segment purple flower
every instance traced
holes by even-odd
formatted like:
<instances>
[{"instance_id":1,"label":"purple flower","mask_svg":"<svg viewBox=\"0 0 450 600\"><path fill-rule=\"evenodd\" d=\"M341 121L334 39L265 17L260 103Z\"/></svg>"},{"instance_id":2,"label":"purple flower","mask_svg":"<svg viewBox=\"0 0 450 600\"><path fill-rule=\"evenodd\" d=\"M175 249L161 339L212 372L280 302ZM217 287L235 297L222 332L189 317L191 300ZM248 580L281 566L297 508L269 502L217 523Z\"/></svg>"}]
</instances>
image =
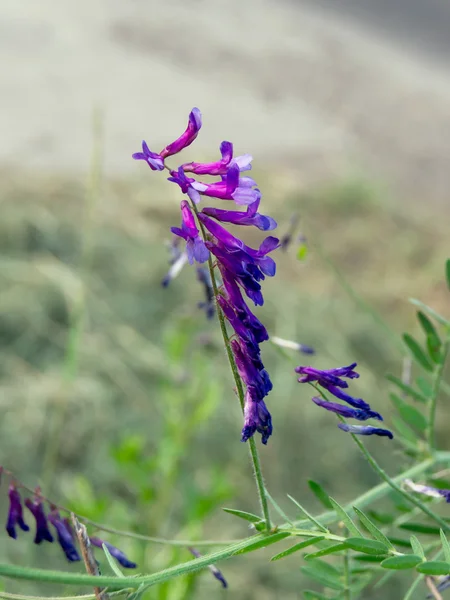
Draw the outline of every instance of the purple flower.
<instances>
[{"instance_id":1,"label":"purple flower","mask_svg":"<svg viewBox=\"0 0 450 600\"><path fill-rule=\"evenodd\" d=\"M43 541L53 542L54 539L48 527L47 520L44 510L42 497L41 499L39 488L37 489L33 500L28 498L25 500L25 504L35 518L36 524L36 532L34 542L35 544L39 544Z\"/></svg>"},{"instance_id":2,"label":"purple flower","mask_svg":"<svg viewBox=\"0 0 450 600\"><path fill-rule=\"evenodd\" d=\"M136 568L137 564L129 560L122 551L115 547L109 543L99 538L95 537L91 537L90 540L91 544L99 548L102 548L103 543L112 556L125 568Z\"/></svg>"},{"instance_id":3,"label":"purple flower","mask_svg":"<svg viewBox=\"0 0 450 600\"><path fill-rule=\"evenodd\" d=\"M392 440L394 436L392 432L386 429L378 428L370 426L362 426L350 425L346 423L339 423L338 426L343 431L358 435L372 435L385 436Z\"/></svg>"},{"instance_id":4,"label":"purple flower","mask_svg":"<svg viewBox=\"0 0 450 600\"><path fill-rule=\"evenodd\" d=\"M260 359L260 353L258 345L244 342L243 340L239 341L235 339L231 341L231 346L239 374L246 386L253 400L259 400L265 397L272 389L272 384L268 375Z\"/></svg>"},{"instance_id":5,"label":"purple flower","mask_svg":"<svg viewBox=\"0 0 450 600\"><path fill-rule=\"evenodd\" d=\"M195 179L187 177L184 172L182 167L180 166L177 171L170 171L171 175L168 179L168 181L176 183L180 188L183 194L187 194L190 199L197 205L200 201L200 193L193 187L193 183L195 183Z\"/></svg>"},{"instance_id":6,"label":"purple flower","mask_svg":"<svg viewBox=\"0 0 450 600\"><path fill-rule=\"evenodd\" d=\"M377 419L381 421L383 420L382 416L378 413L374 411L368 410L364 410L352 408L336 403L327 401L321 398L317 397L313 397L312 399L315 404L324 408L329 411L333 412L347 418L353 418L362 421L372 418Z\"/></svg>"},{"instance_id":7,"label":"purple flower","mask_svg":"<svg viewBox=\"0 0 450 600\"><path fill-rule=\"evenodd\" d=\"M183 200L181 203L182 221L182 228L174 227L171 228L172 233L186 240L186 246L187 256L190 264L193 264L194 260L200 263L206 262L209 256L209 252L204 243L199 233L194 216L187 201Z\"/></svg>"},{"instance_id":8,"label":"purple flower","mask_svg":"<svg viewBox=\"0 0 450 600\"><path fill-rule=\"evenodd\" d=\"M220 570L214 565L209 565L208 567L211 572L216 579L219 580L223 587L223 588L227 588L228 586L227 582L224 577ZM188 547L188 549L194 557L198 558L202 556L201 555L196 549L192 547Z\"/></svg>"},{"instance_id":9,"label":"purple flower","mask_svg":"<svg viewBox=\"0 0 450 600\"><path fill-rule=\"evenodd\" d=\"M49 522L54 526L57 532L58 541L68 560L71 562L79 561L81 558L75 546L71 530L67 525L66 520L61 519L59 512L56 508L53 508L49 514L48 517Z\"/></svg>"},{"instance_id":10,"label":"purple flower","mask_svg":"<svg viewBox=\"0 0 450 600\"><path fill-rule=\"evenodd\" d=\"M413 480L405 479L404 484L412 491L426 495L432 497L438 498L442 497L445 498L446 502L450 504L450 490L446 489L441 489L429 486L414 483Z\"/></svg>"},{"instance_id":11,"label":"purple flower","mask_svg":"<svg viewBox=\"0 0 450 600\"><path fill-rule=\"evenodd\" d=\"M225 318L227 319L237 335L242 339L247 340L255 345L256 342L252 331L246 327L244 323L239 318L234 309L226 299L222 295L218 295L217 301L224 314Z\"/></svg>"},{"instance_id":12,"label":"purple flower","mask_svg":"<svg viewBox=\"0 0 450 600\"><path fill-rule=\"evenodd\" d=\"M252 156L248 154L237 157L233 161L233 146L231 142L223 141L220 146L220 152L222 156L221 160L209 163L195 163L197 162L186 163L182 165L183 172L191 172L200 175L225 175L230 165L235 164L239 167L240 172L250 170L251 168L251 164Z\"/></svg>"},{"instance_id":13,"label":"purple flower","mask_svg":"<svg viewBox=\"0 0 450 600\"><path fill-rule=\"evenodd\" d=\"M354 367L358 364L353 362L350 366L325 370L316 369L310 366L300 366L295 369L296 373L304 375L297 380L301 383L307 383L316 382L338 398L346 402L352 406L366 411L370 411L370 405L359 398L354 398L346 393L342 392L342 388L348 388L348 383L341 378L346 377L350 379L358 378L359 374L354 371Z\"/></svg>"},{"instance_id":14,"label":"purple flower","mask_svg":"<svg viewBox=\"0 0 450 600\"><path fill-rule=\"evenodd\" d=\"M142 152L134 153L132 156L133 159L138 160L145 160L152 170L160 171L164 169L164 161L160 154L150 151L147 144L144 140L142 143Z\"/></svg>"},{"instance_id":15,"label":"purple flower","mask_svg":"<svg viewBox=\"0 0 450 600\"><path fill-rule=\"evenodd\" d=\"M161 151L160 155L163 159L167 157L178 153L191 144L196 138L202 125L202 119L200 110L197 108L193 108L189 115L189 118L187 127L183 134L173 142L167 146Z\"/></svg>"},{"instance_id":16,"label":"purple flower","mask_svg":"<svg viewBox=\"0 0 450 600\"><path fill-rule=\"evenodd\" d=\"M315 354L315 350L311 347L291 340L287 340L276 336L272 336L271 339L272 343L283 348L285 348L301 352L305 354Z\"/></svg>"},{"instance_id":17,"label":"purple flower","mask_svg":"<svg viewBox=\"0 0 450 600\"><path fill-rule=\"evenodd\" d=\"M9 487L8 496L9 494L9 509L6 526L6 531L10 537L16 539L17 537L16 527L17 525L24 531L29 531L29 526L24 522L23 515L23 510L20 495L15 485L11 483Z\"/></svg>"},{"instance_id":18,"label":"purple flower","mask_svg":"<svg viewBox=\"0 0 450 600\"><path fill-rule=\"evenodd\" d=\"M265 231L274 230L277 226L276 221L270 217L262 215L256 211L259 206L260 200L257 200L248 206L246 212L232 211L209 207L205 207L201 212L222 222L227 222L238 225L250 226L254 226L261 230Z\"/></svg>"},{"instance_id":19,"label":"purple flower","mask_svg":"<svg viewBox=\"0 0 450 600\"><path fill-rule=\"evenodd\" d=\"M251 177L240 177L240 169L239 165L235 163L230 166L225 176L223 176L221 181L209 184L193 180L189 183L196 191L205 196L217 198L225 200L233 200L240 205L250 205L261 198L261 193L256 187L256 183Z\"/></svg>"},{"instance_id":20,"label":"purple flower","mask_svg":"<svg viewBox=\"0 0 450 600\"><path fill-rule=\"evenodd\" d=\"M242 430L242 437L241 441L245 442L257 432L261 434L261 441L265 446L272 433L272 425L271 416L263 400L261 399L255 401L251 396L249 389L248 388L245 397L244 420L244 426Z\"/></svg>"}]
</instances>

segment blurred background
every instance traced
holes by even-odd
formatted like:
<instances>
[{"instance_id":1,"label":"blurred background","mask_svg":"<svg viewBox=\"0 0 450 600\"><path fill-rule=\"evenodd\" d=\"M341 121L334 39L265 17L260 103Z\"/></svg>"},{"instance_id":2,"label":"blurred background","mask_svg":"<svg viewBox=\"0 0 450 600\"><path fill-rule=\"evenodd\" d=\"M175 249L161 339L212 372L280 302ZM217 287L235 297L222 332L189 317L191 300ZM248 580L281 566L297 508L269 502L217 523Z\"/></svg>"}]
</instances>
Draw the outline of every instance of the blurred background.
<instances>
[{"instance_id":1,"label":"blurred background","mask_svg":"<svg viewBox=\"0 0 450 600\"><path fill-rule=\"evenodd\" d=\"M390 420L388 372L400 375L403 353L399 335L407 328L416 334L414 311L407 299L415 296L448 315L442 266L449 253L450 114L449 3L442 0L420 0L221 1L68 0L3 0L0 6L0 205L0 461L31 487L40 482L47 496L101 523L146 535L198 539L235 539L249 534L245 525L220 510L224 506L255 512L258 508L246 447L238 441L242 422L215 320L209 322L198 306L204 292L188 266L167 290L160 286L168 267L169 226L179 224L179 193L163 176L130 159L144 138L157 151L184 131L189 110L197 105L203 113L203 130L181 160L215 160L221 140L232 140L237 154L252 153L255 177L263 193L261 210L278 220L280 236L288 232L293 214L300 218L291 247L277 255L278 275L265 283L266 304L256 312L272 334L313 346L317 356L282 355L266 342L263 356L275 385L267 401L274 419L274 435L261 453L268 488L284 510L297 517L285 494L293 495L314 512L321 510L308 491L307 478L316 479L342 504L377 482L348 437L338 431L334 419L310 403L311 391L296 384L293 366L312 363L325 368L358 361L362 378L351 387ZM266 567L270 550L222 564L235 599L299 598L305 584L298 555ZM0 537L0 559L23 565L80 570L80 565L67 565L57 549L49 545L36 548L24 534L17 542ZM104 534L139 564L139 572L151 572L190 557L187 550L143 543ZM152 589L145 598L163 599L223 597L216 581L207 572ZM392 474L405 465L395 441L369 440L368 445ZM64 594L69 590L7 581L4 589L14 593ZM383 598L396 598L409 578L391 580ZM449 419L441 412L438 429L444 450ZM307 255L295 240L300 233L306 237ZM245 240L257 244L259 238L249 232ZM6 516L5 485L0 506Z\"/></svg>"}]
</instances>

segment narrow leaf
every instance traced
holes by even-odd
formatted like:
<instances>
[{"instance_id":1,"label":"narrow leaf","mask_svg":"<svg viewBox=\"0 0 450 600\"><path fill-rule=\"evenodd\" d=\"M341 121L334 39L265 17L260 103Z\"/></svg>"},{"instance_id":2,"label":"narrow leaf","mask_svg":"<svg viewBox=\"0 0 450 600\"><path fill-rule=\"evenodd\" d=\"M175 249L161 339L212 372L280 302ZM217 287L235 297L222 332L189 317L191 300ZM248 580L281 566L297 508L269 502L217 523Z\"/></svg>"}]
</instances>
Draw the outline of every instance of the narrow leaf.
<instances>
[{"instance_id":1,"label":"narrow leaf","mask_svg":"<svg viewBox=\"0 0 450 600\"><path fill-rule=\"evenodd\" d=\"M125 576L119 568L110 553L106 545L102 543L102 548L105 554L105 555L110 567L117 577L123 578Z\"/></svg>"},{"instance_id":2,"label":"narrow leaf","mask_svg":"<svg viewBox=\"0 0 450 600\"><path fill-rule=\"evenodd\" d=\"M405 523L398 526L403 530L410 531L416 533L439 535L440 529L434 526L417 523Z\"/></svg>"},{"instance_id":3,"label":"narrow leaf","mask_svg":"<svg viewBox=\"0 0 450 600\"><path fill-rule=\"evenodd\" d=\"M409 302L423 310L427 314L433 318L438 322L445 326L449 326L450 322L441 315L428 306L416 299L410 298Z\"/></svg>"},{"instance_id":4,"label":"narrow leaf","mask_svg":"<svg viewBox=\"0 0 450 600\"><path fill-rule=\"evenodd\" d=\"M410 537L410 541L413 552L413 554L417 555L421 557L424 562L426 559L425 553L423 548L420 542L417 537L413 535L413 536Z\"/></svg>"},{"instance_id":5,"label":"narrow leaf","mask_svg":"<svg viewBox=\"0 0 450 600\"><path fill-rule=\"evenodd\" d=\"M424 377L419 375L416 379L416 384L420 391L426 399L430 398L433 392L432 386L428 380Z\"/></svg>"},{"instance_id":6,"label":"narrow leaf","mask_svg":"<svg viewBox=\"0 0 450 600\"><path fill-rule=\"evenodd\" d=\"M312 578L326 586L336 590L341 590L345 588L341 580L341 574L335 567L319 559L316 559L308 563L308 565L301 567L301 571L306 575Z\"/></svg>"},{"instance_id":7,"label":"narrow leaf","mask_svg":"<svg viewBox=\"0 0 450 600\"><path fill-rule=\"evenodd\" d=\"M319 522L302 506L298 503L298 501L288 494L288 498L296 505L303 515L313 523L319 530L324 532L328 532L327 528L325 527Z\"/></svg>"},{"instance_id":8,"label":"narrow leaf","mask_svg":"<svg viewBox=\"0 0 450 600\"><path fill-rule=\"evenodd\" d=\"M348 545L345 543L338 543L322 549L316 552L307 554L304 556L305 560L309 560L332 554L337 553L348 548Z\"/></svg>"},{"instance_id":9,"label":"narrow leaf","mask_svg":"<svg viewBox=\"0 0 450 600\"><path fill-rule=\"evenodd\" d=\"M302 542L298 543L291 547L278 554L274 555L270 560L275 561L290 555L311 545L313 545L323 540L325 536L319 536L312 538L310 538Z\"/></svg>"},{"instance_id":10,"label":"narrow leaf","mask_svg":"<svg viewBox=\"0 0 450 600\"><path fill-rule=\"evenodd\" d=\"M288 523L292 526L294 526L292 522L286 514L265 488L265 492L268 499L269 500L276 511L284 521Z\"/></svg>"},{"instance_id":11,"label":"narrow leaf","mask_svg":"<svg viewBox=\"0 0 450 600\"><path fill-rule=\"evenodd\" d=\"M374 520L375 520L384 525L388 525L392 523L395 520L393 515L392 515L388 513L381 513L377 511L373 510L369 510L368 513L369 517L370 517Z\"/></svg>"},{"instance_id":12,"label":"narrow leaf","mask_svg":"<svg viewBox=\"0 0 450 600\"><path fill-rule=\"evenodd\" d=\"M405 333L403 336L403 340L415 361L426 370L432 372L434 369L433 364L429 360L426 354L418 342L409 334Z\"/></svg>"},{"instance_id":13,"label":"narrow leaf","mask_svg":"<svg viewBox=\"0 0 450 600\"><path fill-rule=\"evenodd\" d=\"M253 543L253 544L249 545L242 549L240 549L233 553L233 556L242 554L254 551L261 548L271 545L278 542L287 537L291 537L289 532L279 532L268 537Z\"/></svg>"},{"instance_id":14,"label":"narrow leaf","mask_svg":"<svg viewBox=\"0 0 450 600\"><path fill-rule=\"evenodd\" d=\"M400 436L407 447L416 450L418 442L417 434L412 431L404 421L397 417L393 417L392 422L396 431L397 435L396 437Z\"/></svg>"},{"instance_id":15,"label":"narrow leaf","mask_svg":"<svg viewBox=\"0 0 450 600\"><path fill-rule=\"evenodd\" d=\"M235 509L227 508L223 508L223 511L250 522L253 523L259 523L263 520L262 519L261 517L248 512Z\"/></svg>"},{"instance_id":16,"label":"narrow leaf","mask_svg":"<svg viewBox=\"0 0 450 600\"><path fill-rule=\"evenodd\" d=\"M412 555L405 555L401 556L390 557L381 562L381 567L388 569L399 570L410 569L415 567L422 562L421 556Z\"/></svg>"},{"instance_id":17,"label":"narrow leaf","mask_svg":"<svg viewBox=\"0 0 450 600\"><path fill-rule=\"evenodd\" d=\"M426 336L430 335L436 337L439 341L439 336L433 324L426 314L421 311L417 311L417 317L422 328Z\"/></svg>"},{"instance_id":18,"label":"narrow leaf","mask_svg":"<svg viewBox=\"0 0 450 600\"><path fill-rule=\"evenodd\" d=\"M362 524L374 538L385 545L388 549L394 549L393 545L386 536L369 518L363 511L356 507L352 507L359 518Z\"/></svg>"},{"instance_id":19,"label":"narrow leaf","mask_svg":"<svg viewBox=\"0 0 450 600\"><path fill-rule=\"evenodd\" d=\"M394 544L396 546L404 547L409 549L410 547L410 541L406 539L390 536L390 538L389 538L392 544Z\"/></svg>"},{"instance_id":20,"label":"narrow leaf","mask_svg":"<svg viewBox=\"0 0 450 600\"><path fill-rule=\"evenodd\" d=\"M346 540L346 545L353 550L359 552L366 554L375 555L379 555L388 553L388 548L385 543L375 540L358 537L351 537Z\"/></svg>"},{"instance_id":21,"label":"narrow leaf","mask_svg":"<svg viewBox=\"0 0 450 600\"><path fill-rule=\"evenodd\" d=\"M425 431L427 427L427 420L418 409L410 405L403 401L400 397L393 393L391 393L390 396L391 400L398 411L402 419L409 425L417 430L421 432Z\"/></svg>"},{"instance_id":22,"label":"narrow leaf","mask_svg":"<svg viewBox=\"0 0 450 600\"><path fill-rule=\"evenodd\" d=\"M363 562L371 562L378 563L386 559L386 554L384 553L381 555L363 555L365 554L358 555L351 557L355 560Z\"/></svg>"},{"instance_id":23,"label":"narrow leaf","mask_svg":"<svg viewBox=\"0 0 450 600\"><path fill-rule=\"evenodd\" d=\"M427 398L415 390L415 389L401 381L399 378L391 374L387 374L386 379L393 383L405 394L410 397L419 402L425 403L428 401Z\"/></svg>"},{"instance_id":24,"label":"narrow leaf","mask_svg":"<svg viewBox=\"0 0 450 600\"><path fill-rule=\"evenodd\" d=\"M302 592L305 599L306 600L329 600L329 597L322 594L321 593L309 590L306 590Z\"/></svg>"},{"instance_id":25,"label":"narrow leaf","mask_svg":"<svg viewBox=\"0 0 450 600\"><path fill-rule=\"evenodd\" d=\"M325 508L332 509L333 507L328 495L320 484L312 480L308 480L308 484L311 490L316 497L322 504Z\"/></svg>"},{"instance_id":26,"label":"narrow leaf","mask_svg":"<svg viewBox=\"0 0 450 600\"><path fill-rule=\"evenodd\" d=\"M440 532L440 536L444 554L446 562L450 562L450 545L443 530L441 528Z\"/></svg>"},{"instance_id":27,"label":"narrow leaf","mask_svg":"<svg viewBox=\"0 0 450 600\"><path fill-rule=\"evenodd\" d=\"M417 566L416 570L420 573L427 575L437 576L440 575L448 575L450 571L450 564L446 562L442 561L428 561L430 562L425 562Z\"/></svg>"},{"instance_id":28,"label":"narrow leaf","mask_svg":"<svg viewBox=\"0 0 450 600\"><path fill-rule=\"evenodd\" d=\"M362 537L361 533L354 523L351 518L346 512L340 504L332 498L330 496L330 500L337 515L344 523L348 530L351 535L358 537Z\"/></svg>"},{"instance_id":29,"label":"narrow leaf","mask_svg":"<svg viewBox=\"0 0 450 600\"><path fill-rule=\"evenodd\" d=\"M446 276L447 286L449 289L450 291L450 259L447 259L446 264Z\"/></svg>"}]
</instances>

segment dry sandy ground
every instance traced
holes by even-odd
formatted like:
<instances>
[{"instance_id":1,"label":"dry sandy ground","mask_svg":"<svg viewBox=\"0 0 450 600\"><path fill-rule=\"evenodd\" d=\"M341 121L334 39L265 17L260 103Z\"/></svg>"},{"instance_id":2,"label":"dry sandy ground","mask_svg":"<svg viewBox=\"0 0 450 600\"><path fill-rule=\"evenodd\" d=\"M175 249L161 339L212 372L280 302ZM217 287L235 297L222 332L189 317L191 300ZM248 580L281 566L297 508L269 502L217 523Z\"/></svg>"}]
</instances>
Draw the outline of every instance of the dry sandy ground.
<instances>
[{"instance_id":1,"label":"dry sandy ground","mask_svg":"<svg viewBox=\"0 0 450 600\"><path fill-rule=\"evenodd\" d=\"M0 7L0 167L84 171L88 165L92 143L91 116L95 105L104 112L106 168L111 173L135 173L137 165L129 159L144 137L157 150L183 130L190 107L199 105L204 115L204 129L197 145L203 153L214 151L222 139L232 139L239 152L249 151L259 160L286 164L298 170L298 178L317 178L327 173L357 168L392 183L402 197L446 202L450 179L450 69L386 41L381 35L369 32L341 16L312 8L306 2L286 3L264 0L119 0L2 0Z\"/></svg>"}]
</instances>

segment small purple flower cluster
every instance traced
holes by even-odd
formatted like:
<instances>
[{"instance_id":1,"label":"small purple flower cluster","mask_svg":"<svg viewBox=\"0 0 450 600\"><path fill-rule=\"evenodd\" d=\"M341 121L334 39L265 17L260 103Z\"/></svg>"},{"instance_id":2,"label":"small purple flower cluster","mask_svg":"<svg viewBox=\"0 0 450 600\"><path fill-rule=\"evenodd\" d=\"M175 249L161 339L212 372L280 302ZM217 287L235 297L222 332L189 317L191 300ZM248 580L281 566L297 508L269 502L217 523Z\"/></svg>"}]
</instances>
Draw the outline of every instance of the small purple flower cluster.
<instances>
[{"instance_id":1,"label":"small purple flower cluster","mask_svg":"<svg viewBox=\"0 0 450 600\"><path fill-rule=\"evenodd\" d=\"M36 527L34 543L40 545L43 541L54 542L54 537L49 528L49 523L54 527L58 541L67 559L71 562L80 561L81 557L76 547L76 540L68 518L62 518L56 506L50 504L50 512L46 515L44 507L45 500L42 496L39 488L37 488L33 498L26 498L24 503L35 519ZM17 527L26 532L30 530L24 519L22 500L16 484L12 482L9 487L9 509L6 526L7 533L13 540L17 538ZM128 560L126 556L117 548L95 537L90 537L91 544L101 548L104 543L111 555L125 568L136 568L136 564Z\"/></svg>"},{"instance_id":2,"label":"small purple flower cluster","mask_svg":"<svg viewBox=\"0 0 450 600\"><path fill-rule=\"evenodd\" d=\"M339 399L347 403L349 406L334 402L332 402L320 397L312 397L313 402L319 406L346 418L352 418L361 421L365 421L371 418L383 421L383 417L379 413L372 410L369 404L360 398L354 398L342 390L348 388L348 383L343 378L353 379L359 378L359 374L354 370L358 363L354 363L344 367L325 370L316 369L310 366L299 366L294 370L303 376L297 380L301 383L316 383ZM375 435L393 438L392 432L388 430L371 426L360 426L350 425L346 423L339 423L338 426L342 431L360 435Z\"/></svg>"},{"instance_id":3,"label":"small purple flower cluster","mask_svg":"<svg viewBox=\"0 0 450 600\"><path fill-rule=\"evenodd\" d=\"M273 236L266 237L258 249L250 248L218 223L255 227L263 231L274 230L277 225L273 219L258 212L261 196L255 180L240 173L250 170L252 157L247 154L233 158L233 144L224 140L220 146L221 159L210 163L184 163L175 171L165 165L166 157L176 154L191 144L196 138L201 126L201 112L195 107L190 114L187 128L181 136L158 153L152 152L144 141L141 152L133 154L133 159L146 161L152 170L168 169L170 173L169 181L176 183L193 204L184 199L181 203L182 227L173 227L170 231L186 241L186 252L189 263L203 263L213 256L222 277L222 283L216 300L224 316L236 333L231 345L238 371L246 387L245 397L244 426L242 432L242 441L246 441L257 432L261 434L263 444L266 444L272 432L271 416L263 400L272 388L272 384L261 360L259 344L268 339L267 330L248 307L242 292L257 306L264 303L260 283L267 276L275 276L276 266L269 253L279 247L279 240ZM246 207L245 211L223 209L211 207L192 210L200 201L202 196L231 201ZM220 181L205 183L185 174L220 176ZM199 275L200 281L205 281L203 270ZM210 301L206 308L211 311ZM194 213L198 218L199 228Z\"/></svg>"}]
</instances>

